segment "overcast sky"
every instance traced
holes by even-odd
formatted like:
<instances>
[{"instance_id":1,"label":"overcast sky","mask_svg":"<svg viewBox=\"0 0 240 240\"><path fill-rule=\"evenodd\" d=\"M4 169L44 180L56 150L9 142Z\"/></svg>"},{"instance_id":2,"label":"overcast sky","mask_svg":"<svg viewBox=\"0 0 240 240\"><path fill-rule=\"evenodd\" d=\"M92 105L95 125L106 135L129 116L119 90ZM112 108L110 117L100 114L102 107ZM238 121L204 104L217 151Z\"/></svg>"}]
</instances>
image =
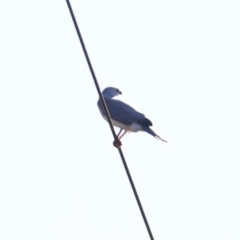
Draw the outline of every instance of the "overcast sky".
<instances>
[{"instance_id":1,"label":"overcast sky","mask_svg":"<svg viewBox=\"0 0 240 240\"><path fill-rule=\"evenodd\" d=\"M240 146L239 82L240 76L240 2L232 0L181 0L115 1L71 0L72 5L101 88L114 85L124 93L119 98L146 115L153 123L153 129L169 143L164 143L143 132L127 134L123 139L123 151L140 197L155 240L240 239L240 192ZM113 138L107 123L101 116L96 105L98 96L65 1L0 1L0 240L53 240L96 240L150 239L148 235L117 150L112 146Z\"/></svg>"}]
</instances>

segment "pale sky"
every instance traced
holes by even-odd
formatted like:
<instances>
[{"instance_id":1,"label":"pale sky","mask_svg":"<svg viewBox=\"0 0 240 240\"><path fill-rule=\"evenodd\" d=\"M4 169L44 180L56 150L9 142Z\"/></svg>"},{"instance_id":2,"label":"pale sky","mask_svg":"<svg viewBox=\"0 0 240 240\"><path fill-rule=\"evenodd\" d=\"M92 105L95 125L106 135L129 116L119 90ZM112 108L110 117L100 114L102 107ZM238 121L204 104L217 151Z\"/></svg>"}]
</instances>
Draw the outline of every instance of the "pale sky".
<instances>
[{"instance_id":1,"label":"pale sky","mask_svg":"<svg viewBox=\"0 0 240 240\"><path fill-rule=\"evenodd\" d=\"M124 93L119 98L146 115L153 123L153 129L170 142L164 143L144 132L124 135L122 148L138 192L155 240L185 240L240 239L240 154L239 73L240 59L240 2L232 0L220 1L213 0L121 1L72 0L71 2L101 89L111 85L118 88ZM0 162L0 240L70 240L113 240L144 240L149 238L117 149L112 146L113 138L107 122L103 120L96 105L98 96L65 1L0 1Z\"/></svg>"}]
</instances>

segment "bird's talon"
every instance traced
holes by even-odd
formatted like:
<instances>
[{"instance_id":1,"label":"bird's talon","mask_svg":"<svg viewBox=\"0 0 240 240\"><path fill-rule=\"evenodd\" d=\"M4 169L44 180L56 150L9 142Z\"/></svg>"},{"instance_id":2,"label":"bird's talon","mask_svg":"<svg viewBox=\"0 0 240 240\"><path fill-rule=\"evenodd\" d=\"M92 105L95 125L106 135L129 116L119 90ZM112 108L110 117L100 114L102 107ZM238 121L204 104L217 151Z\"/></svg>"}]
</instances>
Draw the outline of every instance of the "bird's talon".
<instances>
[{"instance_id":1,"label":"bird's talon","mask_svg":"<svg viewBox=\"0 0 240 240\"><path fill-rule=\"evenodd\" d=\"M122 144L120 140L118 139L116 140L114 140L113 144L116 148L120 148Z\"/></svg>"}]
</instances>

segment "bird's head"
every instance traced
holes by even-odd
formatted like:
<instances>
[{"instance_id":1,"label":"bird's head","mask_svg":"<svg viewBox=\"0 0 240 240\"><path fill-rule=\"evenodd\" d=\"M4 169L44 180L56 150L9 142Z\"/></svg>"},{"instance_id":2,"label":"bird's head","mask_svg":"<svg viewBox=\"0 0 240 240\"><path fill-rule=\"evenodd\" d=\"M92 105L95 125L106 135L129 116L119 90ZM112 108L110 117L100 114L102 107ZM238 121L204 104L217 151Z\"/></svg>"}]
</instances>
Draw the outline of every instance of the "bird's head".
<instances>
[{"instance_id":1,"label":"bird's head","mask_svg":"<svg viewBox=\"0 0 240 240\"><path fill-rule=\"evenodd\" d=\"M122 93L118 88L112 87L108 87L104 89L102 93L104 97L107 97L112 98L120 94L122 94Z\"/></svg>"}]
</instances>

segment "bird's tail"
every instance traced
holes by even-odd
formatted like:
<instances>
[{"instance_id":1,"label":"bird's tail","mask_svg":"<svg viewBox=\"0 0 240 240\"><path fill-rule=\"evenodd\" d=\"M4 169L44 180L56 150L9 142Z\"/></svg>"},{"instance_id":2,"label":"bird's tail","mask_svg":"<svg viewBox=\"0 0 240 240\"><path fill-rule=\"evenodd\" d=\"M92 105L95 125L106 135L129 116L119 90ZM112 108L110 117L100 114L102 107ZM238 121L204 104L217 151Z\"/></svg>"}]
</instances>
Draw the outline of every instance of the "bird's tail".
<instances>
[{"instance_id":1,"label":"bird's tail","mask_svg":"<svg viewBox=\"0 0 240 240\"><path fill-rule=\"evenodd\" d=\"M162 140L163 142L167 142L167 141L163 139L158 135L149 127L141 125L142 130L145 131L159 140Z\"/></svg>"}]
</instances>

